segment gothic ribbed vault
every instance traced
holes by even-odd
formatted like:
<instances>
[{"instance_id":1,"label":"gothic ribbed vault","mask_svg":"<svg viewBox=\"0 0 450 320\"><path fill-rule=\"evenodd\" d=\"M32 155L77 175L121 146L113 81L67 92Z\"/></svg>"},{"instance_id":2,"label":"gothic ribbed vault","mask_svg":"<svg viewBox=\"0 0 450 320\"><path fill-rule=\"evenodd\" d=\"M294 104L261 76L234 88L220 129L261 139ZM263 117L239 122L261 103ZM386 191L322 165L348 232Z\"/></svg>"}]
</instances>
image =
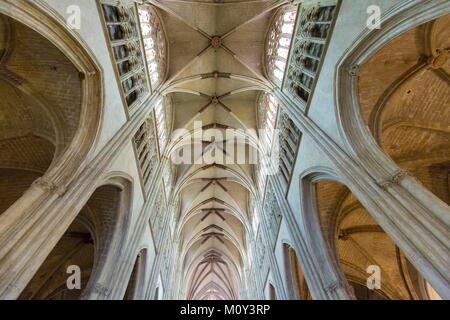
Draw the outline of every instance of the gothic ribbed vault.
<instances>
[{"instance_id":1,"label":"gothic ribbed vault","mask_svg":"<svg viewBox=\"0 0 450 320\"><path fill-rule=\"evenodd\" d=\"M256 118L257 99L262 90L270 86L264 77L263 58L267 30L272 16L283 2L277 1L240 2L191 2L149 1L156 6L165 26L170 50L168 69L168 79L160 90L165 95L171 98L174 110L173 115L174 128L192 131L199 126L210 130L211 136L202 140L202 152L220 160L190 165L186 164L178 165L173 202L180 202L180 212L177 225L177 234L181 251L180 262L183 267L183 274L186 297L190 299L232 299L237 297L242 284L242 269L247 255L246 238L251 229L248 201L255 193L251 165L247 163L229 164L223 163L231 157L225 137L225 129L257 129ZM185 153L193 146L177 147L173 140L169 153L179 152L181 147ZM198 154L192 157L198 161Z\"/></svg>"}]
</instances>

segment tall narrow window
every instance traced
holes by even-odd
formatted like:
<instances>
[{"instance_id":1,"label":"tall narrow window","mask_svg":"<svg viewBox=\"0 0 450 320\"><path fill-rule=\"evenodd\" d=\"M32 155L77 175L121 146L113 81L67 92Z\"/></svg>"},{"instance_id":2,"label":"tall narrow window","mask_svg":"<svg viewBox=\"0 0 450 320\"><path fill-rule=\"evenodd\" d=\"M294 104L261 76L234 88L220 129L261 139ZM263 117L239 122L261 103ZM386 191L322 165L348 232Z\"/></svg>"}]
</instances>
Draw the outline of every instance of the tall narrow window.
<instances>
[{"instance_id":1,"label":"tall narrow window","mask_svg":"<svg viewBox=\"0 0 450 320\"><path fill-rule=\"evenodd\" d=\"M272 150L275 129L279 104L278 100L272 95L267 93L263 93L259 96L258 103L258 123L260 142L268 156L270 155ZM259 162L255 168L256 172L257 183L261 193L265 192L264 191L267 175L267 167L268 163L260 163L265 159L261 158Z\"/></svg>"},{"instance_id":2,"label":"tall narrow window","mask_svg":"<svg viewBox=\"0 0 450 320\"><path fill-rule=\"evenodd\" d=\"M157 132L160 151L162 152L167 142L167 137L168 133L167 132L166 111L164 105L164 100L159 100L155 108L155 115Z\"/></svg>"},{"instance_id":3,"label":"tall narrow window","mask_svg":"<svg viewBox=\"0 0 450 320\"><path fill-rule=\"evenodd\" d=\"M292 41L292 52L288 66L287 74L283 90L289 95L296 99L305 108L309 101L313 92L315 80L320 72L319 67L323 58L330 37L333 21L336 16L336 6L327 6L315 5L311 3L304 4L302 3L299 10L299 20L296 32Z\"/></svg>"},{"instance_id":4,"label":"tall narrow window","mask_svg":"<svg viewBox=\"0 0 450 320\"><path fill-rule=\"evenodd\" d=\"M274 130L276 122L279 103L277 99L271 94L263 93L260 97L258 103L259 125L260 132L262 141L264 145L268 147L269 151L273 140Z\"/></svg>"},{"instance_id":5,"label":"tall narrow window","mask_svg":"<svg viewBox=\"0 0 450 320\"><path fill-rule=\"evenodd\" d=\"M130 110L144 101L148 95L149 90L146 76L142 50L140 45L139 34L137 27L137 19L134 5L130 4L126 5L114 5L110 4L111 1L102 0L102 11L109 41L108 41L113 53L114 62L121 86L123 95L127 106Z\"/></svg>"},{"instance_id":6,"label":"tall narrow window","mask_svg":"<svg viewBox=\"0 0 450 320\"><path fill-rule=\"evenodd\" d=\"M268 34L268 37L266 41L266 70L268 75L273 81L279 85L282 83L286 67L293 34L295 25L295 21L297 13L297 6L285 6L276 14Z\"/></svg>"},{"instance_id":7,"label":"tall narrow window","mask_svg":"<svg viewBox=\"0 0 450 320\"><path fill-rule=\"evenodd\" d=\"M153 171L156 165L157 159L157 154L156 145L153 122L153 116L151 116L144 121L138 130L135 135L134 140L137 156L139 162L141 174L144 186L146 190L149 188Z\"/></svg>"},{"instance_id":8,"label":"tall narrow window","mask_svg":"<svg viewBox=\"0 0 450 320\"><path fill-rule=\"evenodd\" d=\"M301 136L301 132L287 114L283 113L282 112L281 117L279 124L280 142L280 160L279 164L280 168L280 172L286 184L290 181L290 177L293 169L297 150L298 146Z\"/></svg>"},{"instance_id":9,"label":"tall narrow window","mask_svg":"<svg viewBox=\"0 0 450 320\"><path fill-rule=\"evenodd\" d=\"M139 7L139 17L143 42L147 64L148 73L150 78L152 89L156 88L162 81L165 74L166 64L166 43L162 23L161 23L155 10L151 5L143 5Z\"/></svg>"},{"instance_id":10,"label":"tall narrow window","mask_svg":"<svg viewBox=\"0 0 450 320\"><path fill-rule=\"evenodd\" d=\"M260 193L263 194L264 192L267 179L267 172L263 169L265 169L263 165L260 164L262 163L258 163L256 166L255 171L256 169L256 175L257 183Z\"/></svg>"},{"instance_id":11,"label":"tall narrow window","mask_svg":"<svg viewBox=\"0 0 450 320\"><path fill-rule=\"evenodd\" d=\"M249 212L251 215L251 223L254 233L257 234L257 232L259 225L259 214L258 210L256 206L256 200L252 195L249 199Z\"/></svg>"}]
</instances>

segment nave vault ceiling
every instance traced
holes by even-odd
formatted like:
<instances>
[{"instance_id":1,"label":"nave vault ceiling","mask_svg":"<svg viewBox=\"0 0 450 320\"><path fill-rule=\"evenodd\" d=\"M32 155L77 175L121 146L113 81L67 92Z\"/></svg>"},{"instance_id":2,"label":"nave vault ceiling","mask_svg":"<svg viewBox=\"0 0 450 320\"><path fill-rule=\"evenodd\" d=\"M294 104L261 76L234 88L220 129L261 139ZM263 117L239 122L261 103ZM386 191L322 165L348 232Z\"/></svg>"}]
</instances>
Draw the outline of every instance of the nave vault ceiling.
<instances>
[{"instance_id":1,"label":"nave vault ceiling","mask_svg":"<svg viewBox=\"0 0 450 320\"><path fill-rule=\"evenodd\" d=\"M256 103L262 88L270 86L264 75L264 49L267 31L272 17L279 7L287 2L273 1L149 1L157 7L165 28L169 51L167 79L160 89L163 94L171 99L173 108L173 129L193 130L195 122L200 121L203 128L215 128L225 136L225 129L256 129ZM248 205L253 186L252 169L249 164L204 164L178 165L176 185L174 193L181 206L177 232L180 236L181 258L186 285L187 298L195 299L231 299L237 296L244 258L248 249L245 244L250 228ZM202 147L205 152L210 152L224 159L230 155L226 149L213 143L218 137L203 138Z\"/></svg>"}]
</instances>

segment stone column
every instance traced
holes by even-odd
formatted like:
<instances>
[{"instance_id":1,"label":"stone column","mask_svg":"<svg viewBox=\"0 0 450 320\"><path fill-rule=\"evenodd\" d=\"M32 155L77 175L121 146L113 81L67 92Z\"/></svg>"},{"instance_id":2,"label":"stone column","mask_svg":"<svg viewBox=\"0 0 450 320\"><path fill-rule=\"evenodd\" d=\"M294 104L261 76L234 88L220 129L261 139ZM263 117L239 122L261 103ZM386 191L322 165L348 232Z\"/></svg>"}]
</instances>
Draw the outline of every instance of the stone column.
<instances>
[{"instance_id":1,"label":"stone column","mask_svg":"<svg viewBox=\"0 0 450 320\"><path fill-rule=\"evenodd\" d=\"M422 275L444 299L450 299L450 277L449 273L450 259L450 208L425 188L412 177L405 172L399 171L392 175L391 179L380 180L374 184L365 179L359 179L350 188L355 195L374 218L402 251L408 259Z\"/></svg>"},{"instance_id":2,"label":"stone column","mask_svg":"<svg viewBox=\"0 0 450 320\"><path fill-rule=\"evenodd\" d=\"M334 260L329 248L321 234L320 226L317 220L311 219L304 219L305 216L317 218L313 207L314 199L310 198L302 207L303 213L296 213L302 216L304 221L308 220L308 224L304 225L306 233L301 231L290 207L283 195L281 183L277 177L272 179L280 206L293 241L293 248L296 252L300 264L313 299L322 300L350 300L354 299L353 293L347 282L338 262ZM308 192L305 194L312 194Z\"/></svg>"}]
</instances>

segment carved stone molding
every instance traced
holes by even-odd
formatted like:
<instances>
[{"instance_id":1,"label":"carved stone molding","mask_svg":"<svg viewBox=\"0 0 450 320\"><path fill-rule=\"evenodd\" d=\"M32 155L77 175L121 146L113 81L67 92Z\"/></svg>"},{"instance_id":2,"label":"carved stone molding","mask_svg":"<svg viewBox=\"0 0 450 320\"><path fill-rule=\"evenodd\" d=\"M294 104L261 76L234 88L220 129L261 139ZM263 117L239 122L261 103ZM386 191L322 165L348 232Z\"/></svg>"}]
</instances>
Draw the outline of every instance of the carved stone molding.
<instances>
[{"instance_id":1,"label":"carved stone molding","mask_svg":"<svg viewBox=\"0 0 450 320\"><path fill-rule=\"evenodd\" d=\"M349 75L353 77L357 77L359 74L359 65L355 64L351 65L346 68L346 70Z\"/></svg>"},{"instance_id":2,"label":"carved stone molding","mask_svg":"<svg viewBox=\"0 0 450 320\"><path fill-rule=\"evenodd\" d=\"M447 62L450 58L450 49L438 49L436 53L437 54L430 57L429 56L427 63L429 68L432 69L439 69L443 67Z\"/></svg>"},{"instance_id":3,"label":"carved stone molding","mask_svg":"<svg viewBox=\"0 0 450 320\"><path fill-rule=\"evenodd\" d=\"M402 179L406 177L407 176L411 176L411 174L406 171L402 170L398 170L400 171L395 172L390 178L385 180L379 181L377 183L382 189L386 191L391 187L394 185L399 185Z\"/></svg>"},{"instance_id":4,"label":"carved stone molding","mask_svg":"<svg viewBox=\"0 0 450 320\"><path fill-rule=\"evenodd\" d=\"M59 186L57 185L53 182L46 179L42 177L41 177L36 180L32 184L36 186L47 192L51 192L56 194L60 197L61 197L65 194L67 190L66 186Z\"/></svg>"}]
</instances>

